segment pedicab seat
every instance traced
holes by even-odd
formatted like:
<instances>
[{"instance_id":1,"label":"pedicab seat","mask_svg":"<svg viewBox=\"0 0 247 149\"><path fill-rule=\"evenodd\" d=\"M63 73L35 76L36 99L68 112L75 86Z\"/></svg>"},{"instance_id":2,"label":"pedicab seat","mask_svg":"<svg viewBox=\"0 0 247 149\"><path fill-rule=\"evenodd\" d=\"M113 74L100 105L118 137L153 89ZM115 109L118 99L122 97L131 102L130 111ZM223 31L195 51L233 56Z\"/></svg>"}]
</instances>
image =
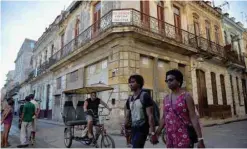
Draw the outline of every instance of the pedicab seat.
<instances>
[{"instance_id":1,"label":"pedicab seat","mask_svg":"<svg viewBox=\"0 0 247 149\"><path fill-rule=\"evenodd\" d=\"M83 125L87 125L86 115L83 108L84 101L78 101L78 103L76 109L73 107L73 105L72 101L65 101L64 107L64 111L63 116L64 122L66 126L70 126ZM97 124L97 120L94 120L93 123L95 125Z\"/></svg>"}]
</instances>

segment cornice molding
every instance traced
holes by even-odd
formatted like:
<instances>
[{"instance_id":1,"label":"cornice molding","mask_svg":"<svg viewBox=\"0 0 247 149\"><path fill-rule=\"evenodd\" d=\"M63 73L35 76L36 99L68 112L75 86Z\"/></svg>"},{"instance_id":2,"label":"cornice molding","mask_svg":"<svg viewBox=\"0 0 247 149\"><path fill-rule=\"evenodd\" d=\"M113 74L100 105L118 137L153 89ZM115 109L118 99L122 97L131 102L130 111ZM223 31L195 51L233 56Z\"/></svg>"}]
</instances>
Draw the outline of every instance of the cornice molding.
<instances>
[{"instance_id":1,"label":"cornice molding","mask_svg":"<svg viewBox=\"0 0 247 149\"><path fill-rule=\"evenodd\" d=\"M222 18L222 14L216 10L215 11L215 7L214 9L213 7L208 5L206 2L202 1L192 1L192 3L197 5L201 7L200 8L204 9L205 10L210 13L219 18Z\"/></svg>"}]
</instances>

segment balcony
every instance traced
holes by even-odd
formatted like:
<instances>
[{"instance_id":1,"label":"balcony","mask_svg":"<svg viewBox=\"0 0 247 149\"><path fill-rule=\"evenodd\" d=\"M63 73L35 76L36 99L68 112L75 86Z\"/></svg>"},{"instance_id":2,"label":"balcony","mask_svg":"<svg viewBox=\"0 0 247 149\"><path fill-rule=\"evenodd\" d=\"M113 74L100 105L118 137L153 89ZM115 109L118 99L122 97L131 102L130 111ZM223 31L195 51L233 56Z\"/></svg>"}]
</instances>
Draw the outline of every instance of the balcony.
<instances>
[{"instance_id":1,"label":"balcony","mask_svg":"<svg viewBox=\"0 0 247 149\"><path fill-rule=\"evenodd\" d=\"M226 45L225 47L225 51L227 66L231 68L244 69L245 69L245 67L244 56L241 55L236 52L238 51L230 46L232 45Z\"/></svg>"},{"instance_id":2,"label":"balcony","mask_svg":"<svg viewBox=\"0 0 247 149\"><path fill-rule=\"evenodd\" d=\"M51 58L47 61L46 61L36 69L33 69L29 74L27 81L29 81L36 77L41 75L47 71L50 66L52 66L54 63L53 59Z\"/></svg>"},{"instance_id":3,"label":"balcony","mask_svg":"<svg viewBox=\"0 0 247 149\"><path fill-rule=\"evenodd\" d=\"M146 41L150 41L151 39L163 44L168 50L172 45L171 51L183 53L181 54L190 53L187 55L192 55L197 53L199 49L204 52L219 56L223 56L223 47L205 39L204 38L195 36L195 34L189 32L176 27L175 26L153 17L142 13L134 9L114 9L105 14L100 20L96 22L86 29L78 36L72 40L63 47L51 57L48 64L40 67L37 74L42 73L46 68L58 63L61 60L73 53L78 53L73 55L78 55L79 52L75 52L82 47L93 42L91 41L104 34L108 34L120 32L120 33L127 32L133 32L139 34L138 39L146 37ZM116 20L115 14L121 11L125 13L125 20Z\"/></svg>"},{"instance_id":4,"label":"balcony","mask_svg":"<svg viewBox=\"0 0 247 149\"><path fill-rule=\"evenodd\" d=\"M217 44L214 42L208 40L208 39L201 37L197 37L198 47L200 53L206 55L204 56L208 56L208 58L217 57L221 57L221 58L225 57L224 52L224 47L219 45L220 44Z\"/></svg>"}]
</instances>

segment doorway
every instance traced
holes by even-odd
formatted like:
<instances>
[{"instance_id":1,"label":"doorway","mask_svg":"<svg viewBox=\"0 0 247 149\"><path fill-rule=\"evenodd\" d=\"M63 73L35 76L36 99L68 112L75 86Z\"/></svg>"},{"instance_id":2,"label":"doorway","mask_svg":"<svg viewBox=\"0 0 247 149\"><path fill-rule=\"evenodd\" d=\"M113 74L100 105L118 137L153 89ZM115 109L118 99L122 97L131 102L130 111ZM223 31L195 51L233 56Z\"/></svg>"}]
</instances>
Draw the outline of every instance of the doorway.
<instances>
[{"instance_id":1,"label":"doorway","mask_svg":"<svg viewBox=\"0 0 247 149\"><path fill-rule=\"evenodd\" d=\"M209 116L208 108L207 93L206 83L205 76L205 72L201 70L197 69L196 72L197 82L198 98L198 102L199 112L201 117L208 116Z\"/></svg>"}]
</instances>

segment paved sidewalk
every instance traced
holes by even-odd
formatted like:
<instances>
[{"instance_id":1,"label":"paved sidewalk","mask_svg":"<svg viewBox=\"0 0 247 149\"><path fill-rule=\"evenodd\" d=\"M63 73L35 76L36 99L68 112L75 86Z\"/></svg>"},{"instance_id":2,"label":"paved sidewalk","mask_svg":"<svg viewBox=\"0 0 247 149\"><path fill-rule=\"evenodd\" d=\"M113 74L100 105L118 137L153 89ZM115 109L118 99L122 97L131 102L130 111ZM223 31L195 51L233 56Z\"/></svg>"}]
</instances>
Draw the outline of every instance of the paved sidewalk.
<instances>
[{"instance_id":1,"label":"paved sidewalk","mask_svg":"<svg viewBox=\"0 0 247 149\"><path fill-rule=\"evenodd\" d=\"M236 117L229 118L225 119L216 119L218 120L210 119L200 119L200 121L203 127L210 127L216 125L220 125L229 123L234 122L240 121L247 120L247 114L246 116ZM64 126L64 124L65 123L56 121L45 119L39 119L38 121L45 123L57 125ZM120 135L120 130L108 130L110 129L107 130L110 134L115 135Z\"/></svg>"}]
</instances>

